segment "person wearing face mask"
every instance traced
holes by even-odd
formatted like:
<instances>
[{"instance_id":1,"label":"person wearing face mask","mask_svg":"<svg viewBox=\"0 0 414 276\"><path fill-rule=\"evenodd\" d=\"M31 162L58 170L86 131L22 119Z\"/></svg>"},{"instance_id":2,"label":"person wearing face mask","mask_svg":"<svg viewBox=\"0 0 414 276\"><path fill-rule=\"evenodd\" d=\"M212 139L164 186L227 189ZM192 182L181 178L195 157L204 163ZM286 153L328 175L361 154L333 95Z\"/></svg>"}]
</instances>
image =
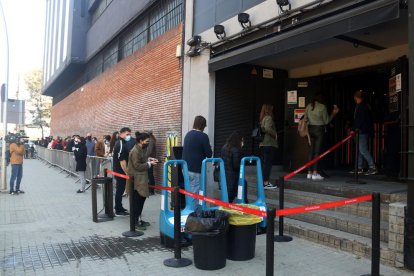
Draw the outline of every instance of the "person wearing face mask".
<instances>
[{"instance_id":1,"label":"person wearing face mask","mask_svg":"<svg viewBox=\"0 0 414 276\"><path fill-rule=\"evenodd\" d=\"M87 155L90 156L95 156L95 142L92 138L92 137L91 133L87 133L86 140Z\"/></svg>"},{"instance_id":2,"label":"person wearing face mask","mask_svg":"<svg viewBox=\"0 0 414 276\"><path fill-rule=\"evenodd\" d=\"M20 186L23 172L23 158L25 154L24 139L19 139L15 142L10 144L10 157L11 169L10 188L10 192L8 192L12 195L17 195L20 193L24 193L24 191L20 190ZM16 188L15 186L16 183Z\"/></svg>"},{"instance_id":3,"label":"person wearing face mask","mask_svg":"<svg viewBox=\"0 0 414 276\"><path fill-rule=\"evenodd\" d=\"M105 135L104 138L104 157L109 157L110 155L110 146L111 136L109 135Z\"/></svg>"},{"instance_id":4,"label":"person wearing face mask","mask_svg":"<svg viewBox=\"0 0 414 276\"><path fill-rule=\"evenodd\" d=\"M123 127L119 132L119 138L114 147L113 152L113 171L122 174L127 175L127 169L129 153L126 143L131 140L131 129L127 127ZM122 196L125 190L126 180L125 178L115 176L116 182L115 205L115 211L116 215L124 216L129 215L128 211L123 207L122 202Z\"/></svg>"},{"instance_id":5,"label":"person wearing face mask","mask_svg":"<svg viewBox=\"0 0 414 276\"><path fill-rule=\"evenodd\" d=\"M149 197L150 193L148 185L149 183L148 170L154 166L157 165L158 161L157 159L150 157L146 156L146 150L150 142L150 135L147 133L143 133L135 132L137 144L136 144L129 154L129 159L127 168L129 176L134 178L134 182L133 184L128 181L128 185L134 185L134 194L131 196L134 196L134 212L136 224L136 228L139 230L146 230L146 226L147 227L151 225L147 222L142 220L141 216L144 204L147 197ZM128 187L125 191L129 192Z\"/></svg>"},{"instance_id":6,"label":"person wearing face mask","mask_svg":"<svg viewBox=\"0 0 414 276\"><path fill-rule=\"evenodd\" d=\"M79 175L80 179L81 187L77 192L78 193L83 193L85 192L86 180L85 173L87 165L86 163L87 153L87 149L85 145L85 140L78 135L75 135L73 151L76 163L76 167L75 170Z\"/></svg>"}]
</instances>

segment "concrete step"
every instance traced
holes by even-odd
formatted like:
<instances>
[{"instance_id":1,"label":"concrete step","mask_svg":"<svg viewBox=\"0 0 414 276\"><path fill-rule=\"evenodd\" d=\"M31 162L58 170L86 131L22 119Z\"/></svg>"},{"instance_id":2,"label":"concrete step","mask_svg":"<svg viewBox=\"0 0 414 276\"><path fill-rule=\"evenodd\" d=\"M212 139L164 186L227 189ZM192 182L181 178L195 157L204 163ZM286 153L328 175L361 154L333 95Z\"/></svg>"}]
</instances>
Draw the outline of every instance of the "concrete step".
<instances>
[{"instance_id":1,"label":"concrete step","mask_svg":"<svg viewBox=\"0 0 414 276\"><path fill-rule=\"evenodd\" d=\"M285 189L285 202L288 202L304 206L309 205L318 204L326 202L337 201L345 199L346 198L329 195L319 194L310 192L302 191L297 190ZM337 212L368 218L372 217L372 202L362 202L360 203L338 207L329 210ZM387 222L389 215L389 205L382 202L381 207L381 220ZM273 190L265 190L266 198L275 199L279 199L279 189ZM248 185L248 193L252 195L256 195L256 186L252 185Z\"/></svg>"},{"instance_id":2,"label":"concrete step","mask_svg":"<svg viewBox=\"0 0 414 276\"><path fill-rule=\"evenodd\" d=\"M316 243L334 248L354 254L361 257L370 258L371 256L371 248L372 243L371 239L338 230L331 229L313 224L289 218L285 218L284 227L284 234L308 240ZM381 249L381 263L388 265L394 265L395 256L395 252L388 249L388 244L382 241L380 245ZM278 222L275 223L277 233Z\"/></svg>"},{"instance_id":3,"label":"concrete step","mask_svg":"<svg viewBox=\"0 0 414 276\"><path fill-rule=\"evenodd\" d=\"M329 209L318 211L287 216L289 218L317 225L331 229L340 231L368 238L371 238L371 229L372 221L370 218L362 217L350 214L336 212ZM384 221L381 221L381 229L380 231L381 241L388 242L388 222ZM279 207L279 200L268 198L265 200L269 207ZM285 202L285 208L293 208L303 206L298 204L287 202ZM249 197L249 200L254 200L254 197Z\"/></svg>"}]
</instances>

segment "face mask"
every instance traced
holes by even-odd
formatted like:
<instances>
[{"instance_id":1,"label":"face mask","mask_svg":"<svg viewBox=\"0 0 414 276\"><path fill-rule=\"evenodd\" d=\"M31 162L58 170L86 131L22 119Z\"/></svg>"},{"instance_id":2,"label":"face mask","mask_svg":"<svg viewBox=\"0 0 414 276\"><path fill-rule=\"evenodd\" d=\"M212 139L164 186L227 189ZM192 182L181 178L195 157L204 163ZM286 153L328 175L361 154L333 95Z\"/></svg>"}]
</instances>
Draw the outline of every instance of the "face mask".
<instances>
[{"instance_id":1,"label":"face mask","mask_svg":"<svg viewBox=\"0 0 414 276\"><path fill-rule=\"evenodd\" d=\"M127 135L125 138L125 142L126 140L127 142L131 140L131 135Z\"/></svg>"},{"instance_id":2,"label":"face mask","mask_svg":"<svg viewBox=\"0 0 414 276\"><path fill-rule=\"evenodd\" d=\"M111 143L107 140L105 140L105 144L108 145Z\"/></svg>"},{"instance_id":3,"label":"face mask","mask_svg":"<svg viewBox=\"0 0 414 276\"><path fill-rule=\"evenodd\" d=\"M148 144L143 144L142 147L144 149L146 149L148 146Z\"/></svg>"}]
</instances>

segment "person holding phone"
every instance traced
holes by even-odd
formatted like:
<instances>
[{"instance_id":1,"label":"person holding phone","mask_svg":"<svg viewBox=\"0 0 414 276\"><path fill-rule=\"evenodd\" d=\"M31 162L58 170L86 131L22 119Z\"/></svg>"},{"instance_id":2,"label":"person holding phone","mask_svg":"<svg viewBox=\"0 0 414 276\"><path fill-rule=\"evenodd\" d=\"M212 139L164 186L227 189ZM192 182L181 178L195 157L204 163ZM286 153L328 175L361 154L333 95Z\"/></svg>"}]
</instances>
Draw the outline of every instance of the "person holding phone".
<instances>
[{"instance_id":1,"label":"person holding phone","mask_svg":"<svg viewBox=\"0 0 414 276\"><path fill-rule=\"evenodd\" d=\"M158 164L158 160L156 158L148 157L147 156L145 151L148 146L150 142L150 135L147 133L135 132L136 140L136 144L132 150L130 151L128 160L129 160L127 169L128 175L134 179L134 183L131 183L128 179L127 186L134 184L134 191L133 195L128 196L134 196L134 212L136 224L136 228L139 230L146 230L146 227L150 226L150 223L143 220L141 216L145 201L147 197L149 197L150 193L148 185L149 184L148 171L149 169ZM129 193L130 189L127 187L126 192Z\"/></svg>"}]
</instances>

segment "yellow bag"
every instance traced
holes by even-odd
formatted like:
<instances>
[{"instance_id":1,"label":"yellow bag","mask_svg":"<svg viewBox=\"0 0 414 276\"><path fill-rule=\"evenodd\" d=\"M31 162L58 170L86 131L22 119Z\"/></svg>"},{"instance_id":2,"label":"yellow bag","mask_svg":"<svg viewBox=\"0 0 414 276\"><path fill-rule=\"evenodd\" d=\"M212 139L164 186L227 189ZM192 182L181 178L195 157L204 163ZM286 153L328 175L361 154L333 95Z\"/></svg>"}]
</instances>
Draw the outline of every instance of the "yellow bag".
<instances>
[{"instance_id":1,"label":"yellow bag","mask_svg":"<svg viewBox=\"0 0 414 276\"><path fill-rule=\"evenodd\" d=\"M230 209L224 207L220 207L219 209L225 211L230 214L229 219L229 224L232 225L240 226L251 225L259 223L262 221L262 217L246 213L241 212L241 211ZM247 207L253 209L260 209L258 206L249 204L236 204L239 206Z\"/></svg>"}]
</instances>

